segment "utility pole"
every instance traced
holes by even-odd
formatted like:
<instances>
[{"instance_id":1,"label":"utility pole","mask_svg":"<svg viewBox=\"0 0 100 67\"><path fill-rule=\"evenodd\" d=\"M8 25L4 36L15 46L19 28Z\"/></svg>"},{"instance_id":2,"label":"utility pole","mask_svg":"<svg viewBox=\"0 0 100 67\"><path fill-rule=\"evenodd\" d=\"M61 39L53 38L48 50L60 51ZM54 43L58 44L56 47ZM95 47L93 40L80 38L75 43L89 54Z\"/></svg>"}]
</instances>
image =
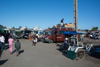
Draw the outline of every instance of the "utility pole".
<instances>
[{"instance_id":1,"label":"utility pole","mask_svg":"<svg viewBox=\"0 0 100 67\"><path fill-rule=\"evenodd\" d=\"M78 32L78 11L77 4L77 0L74 0L74 19L75 31Z\"/></svg>"},{"instance_id":2,"label":"utility pole","mask_svg":"<svg viewBox=\"0 0 100 67\"><path fill-rule=\"evenodd\" d=\"M78 11L77 4L77 0L74 0L74 21L75 31L78 32ZM76 35L77 41L77 46L78 44L78 35Z\"/></svg>"}]
</instances>

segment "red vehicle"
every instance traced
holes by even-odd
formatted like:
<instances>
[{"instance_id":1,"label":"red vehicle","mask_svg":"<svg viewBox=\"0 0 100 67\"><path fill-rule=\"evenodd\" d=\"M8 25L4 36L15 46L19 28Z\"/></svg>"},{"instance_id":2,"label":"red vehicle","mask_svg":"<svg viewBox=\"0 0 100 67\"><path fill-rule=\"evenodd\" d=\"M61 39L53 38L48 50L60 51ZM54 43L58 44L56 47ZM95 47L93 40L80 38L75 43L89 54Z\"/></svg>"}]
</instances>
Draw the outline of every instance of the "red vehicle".
<instances>
[{"instance_id":1,"label":"red vehicle","mask_svg":"<svg viewBox=\"0 0 100 67\"><path fill-rule=\"evenodd\" d=\"M74 31L74 29L72 28L68 28L62 27L60 28L55 28L50 31L49 33L47 33L49 34L44 37L44 41L42 42L50 42L48 43L59 42L64 41L64 32L69 31Z\"/></svg>"}]
</instances>

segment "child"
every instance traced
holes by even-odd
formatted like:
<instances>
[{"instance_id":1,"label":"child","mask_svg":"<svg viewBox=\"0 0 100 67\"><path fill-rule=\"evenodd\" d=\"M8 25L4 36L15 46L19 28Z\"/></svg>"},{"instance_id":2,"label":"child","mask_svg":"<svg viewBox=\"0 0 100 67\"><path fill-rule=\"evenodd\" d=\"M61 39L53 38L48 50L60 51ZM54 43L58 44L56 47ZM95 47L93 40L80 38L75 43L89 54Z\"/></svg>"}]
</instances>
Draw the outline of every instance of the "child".
<instances>
[{"instance_id":1,"label":"child","mask_svg":"<svg viewBox=\"0 0 100 67\"><path fill-rule=\"evenodd\" d=\"M12 54L13 42L15 41L11 38L13 37L11 35L9 39L8 38L9 46L10 54Z\"/></svg>"},{"instance_id":2,"label":"child","mask_svg":"<svg viewBox=\"0 0 100 67\"><path fill-rule=\"evenodd\" d=\"M16 56L18 56L19 52L19 51L21 48L21 42L20 44L19 39L17 39L17 42L15 44L16 52Z\"/></svg>"}]
</instances>

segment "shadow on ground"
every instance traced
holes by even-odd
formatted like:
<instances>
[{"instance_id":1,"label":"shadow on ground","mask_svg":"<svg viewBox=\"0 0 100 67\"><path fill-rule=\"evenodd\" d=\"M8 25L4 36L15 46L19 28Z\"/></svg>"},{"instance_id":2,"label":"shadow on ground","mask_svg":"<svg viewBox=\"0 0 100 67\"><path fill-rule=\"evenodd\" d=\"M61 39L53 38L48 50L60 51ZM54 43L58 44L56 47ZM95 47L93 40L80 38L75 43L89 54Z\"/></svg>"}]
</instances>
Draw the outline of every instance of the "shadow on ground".
<instances>
[{"instance_id":1,"label":"shadow on ground","mask_svg":"<svg viewBox=\"0 0 100 67\"><path fill-rule=\"evenodd\" d=\"M0 60L0 65L2 65L8 61L8 59L4 60Z\"/></svg>"},{"instance_id":2,"label":"shadow on ground","mask_svg":"<svg viewBox=\"0 0 100 67\"><path fill-rule=\"evenodd\" d=\"M63 48L62 44L58 44L55 46L58 46L57 50L61 52L63 56L64 55L66 58L67 56L67 52L66 48Z\"/></svg>"},{"instance_id":3,"label":"shadow on ground","mask_svg":"<svg viewBox=\"0 0 100 67\"><path fill-rule=\"evenodd\" d=\"M12 53L13 55L16 51L16 48Z\"/></svg>"},{"instance_id":4,"label":"shadow on ground","mask_svg":"<svg viewBox=\"0 0 100 67\"><path fill-rule=\"evenodd\" d=\"M22 51L19 51L19 55L18 56L22 53L24 53L24 50L20 50Z\"/></svg>"},{"instance_id":5,"label":"shadow on ground","mask_svg":"<svg viewBox=\"0 0 100 67\"><path fill-rule=\"evenodd\" d=\"M0 57L1 59L2 52L0 49Z\"/></svg>"},{"instance_id":6,"label":"shadow on ground","mask_svg":"<svg viewBox=\"0 0 100 67\"><path fill-rule=\"evenodd\" d=\"M9 45L5 45L5 50L9 49Z\"/></svg>"},{"instance_id":7,"label":"shadow on ground","mask_svg":"<svg viewBox=\"0 0 100 67\"><path fill-rule=\"evenodd\" d=\"M21 53L24 53L24 50L20 50L19 53L18 57ZM13 55L16 51L16 48L12 53Z\"/></svg>"}]
</instances>

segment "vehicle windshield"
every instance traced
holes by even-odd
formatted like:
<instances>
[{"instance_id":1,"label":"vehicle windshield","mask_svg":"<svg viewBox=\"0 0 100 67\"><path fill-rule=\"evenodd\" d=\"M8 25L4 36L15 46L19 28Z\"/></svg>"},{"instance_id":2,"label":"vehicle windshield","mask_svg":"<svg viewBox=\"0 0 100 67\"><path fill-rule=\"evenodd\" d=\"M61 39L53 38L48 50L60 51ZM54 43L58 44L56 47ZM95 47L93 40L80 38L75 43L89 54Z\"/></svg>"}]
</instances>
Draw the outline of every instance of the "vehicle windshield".
<instances>
[{"instance_id":1,"label":"vehicle windshield","mask_svg":"<svg viewBox=\"0 0 100 67\"><path fill-rule=\"evenodd\" d=\"M19 31L14 33L17 35L21 35L21 32Z\"/></svg>"},{"instance_id":2,"label":"vehicle windshield","mask_svg":"<svg viewBox=\"0 0 100 67\"><path fill-rule=\"evenodd\" d=\"M53 30L51 30L48 34L50 34L48 35L52 34Z\"/></svg>"},{"instance_id":3,"label":"vehicle windshield","mask_svg":"<svg viewBox=\"0 0 100 67\"><path fill-rule=\"evenodd\" d=\"M26 36L30 35L26 33L25 36Z\"/></svg>"},{"instance_id":4,"label":"vehicle windshield","mask_svg":"<svg viewBox=\"0 0 100 67\"><path fill-rule=\"evenodd\" d=\"M24 32L26 33L30 33L32 32L28 30L26 31Z\"/></svg>"}]
</instances>

